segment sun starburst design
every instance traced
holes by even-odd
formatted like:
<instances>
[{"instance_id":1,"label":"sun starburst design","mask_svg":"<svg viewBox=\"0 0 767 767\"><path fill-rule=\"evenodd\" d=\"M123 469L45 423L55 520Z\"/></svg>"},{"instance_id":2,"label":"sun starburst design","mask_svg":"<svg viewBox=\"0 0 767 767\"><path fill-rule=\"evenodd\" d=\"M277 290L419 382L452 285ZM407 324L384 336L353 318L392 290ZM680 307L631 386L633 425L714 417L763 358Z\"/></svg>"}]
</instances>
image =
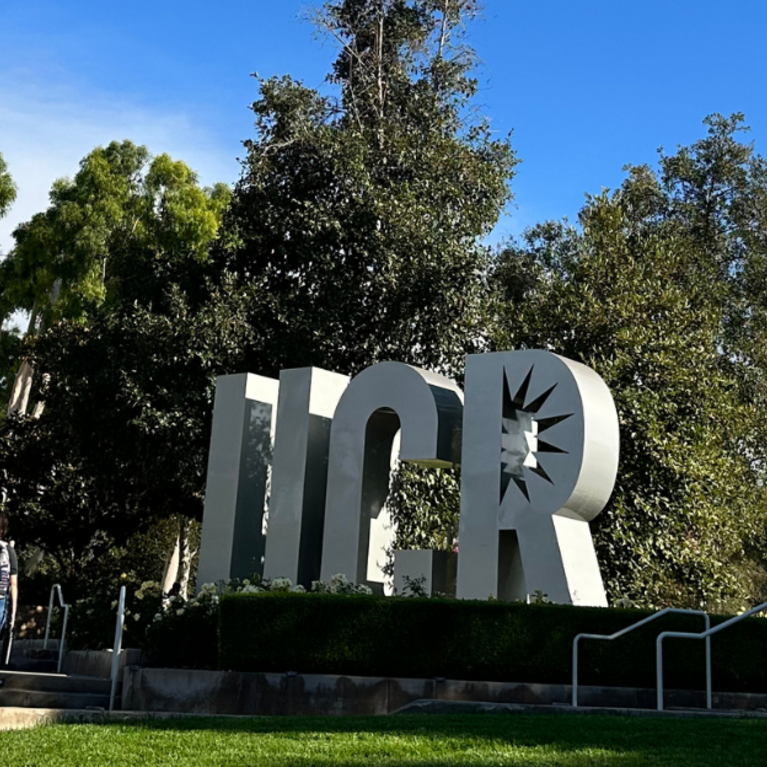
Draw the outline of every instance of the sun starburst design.
<instances>
[{"instance_id":1,"label":"sun starburst design","mask_svg":"<svg viewBox=\"0 0 767 767\"><path fill-rule=\"evenodd\" d=\"M529 503L528 471L537 475L553 485L554 483L541 460L541 454L550 453L567 453L563 449L541 438L540 434L573 415L573 413L544 418L535 417L557 387L555 383L531 401L527 400L535 366L532 366L516 392L512 394L509 388L508 380L504 371L501 449L501 474L500 497L502 501L508 487L513 482Z\"/></svg>"}]
</instances>

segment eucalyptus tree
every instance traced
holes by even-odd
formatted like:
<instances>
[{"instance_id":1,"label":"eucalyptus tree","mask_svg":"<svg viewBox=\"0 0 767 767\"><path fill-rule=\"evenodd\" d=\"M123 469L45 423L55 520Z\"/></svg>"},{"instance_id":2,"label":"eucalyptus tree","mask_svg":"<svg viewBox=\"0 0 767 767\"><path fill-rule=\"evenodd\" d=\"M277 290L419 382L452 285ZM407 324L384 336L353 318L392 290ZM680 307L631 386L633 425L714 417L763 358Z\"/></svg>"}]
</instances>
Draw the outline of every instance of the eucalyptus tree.
<instances>
[{"instance_id":1,"label":"eucalyptus tree","mask_svg":"<svg viewBox=\"0 0 767 767\"><path fill-rule=\"evenodd\" d=\"M5 316L20 309L29 313L27 336L30 341L59 320L85 321L100 304L122 300L127 294L135 298L138 265L132 261L152 246L160 253L172 252L180 246L198 258L203 258L209 241L214 237L229 192L221 188L206 191L199 188L195 174L188 167L164 154L152 159L146 148L125 140L97 148L82 160L78 173L71 179L59 179L51 188L49 209L37 214L14 230L15 245L0 272L0 295ZM32 388L33 370L28 354L19 366L8 408L9 413L26 412ZM141 300L150 300L145 292Z\"/></svg>"},{"instance_id":2,"label":"eucalyptus tree","mask_svg":"<svg viewBox=\"0 0 767 767\"><path fill-rule=\"evenodd\" d=\"M30 311L31 321L16 382L26 382L26 392L12 401L11 415L0 425L0 481L20 539L40 545L56 559L59 574L74 579L84 566L152 520L174 514L185 520L194 514L180 488L188 478L198 493L200 470L186 469L204 461L204 446L185 463L190 444L183 428L195 416L184 412L186 392L197 402L206 402L215 374L206 369L217 329L237 320L231 311L223 317L198 309L205 290L209 245L216 235L230 192L224 184L203 190L194 173L183 163L162 155L152 158L146 149L125 141L94 150L82 162L74 179L57 181L51 193L51 206L14 231L16 246L3 266L2 294L10 308ZM37 381L34 417L25 416L33 372ZM183 368L200 359L204 373L193 380Z\"/></svg>"},{"instance_id":3,"label":"eucalyptus tree","mask_svg":"<svg viewBox=\"0 0 767 767\"><path fill-rule=\"evenodd\" d=\"M0 218L5 216L16 198L17 190L16 186L8 170L7 164L0 152Z\"/></svg>"}]
</instances>

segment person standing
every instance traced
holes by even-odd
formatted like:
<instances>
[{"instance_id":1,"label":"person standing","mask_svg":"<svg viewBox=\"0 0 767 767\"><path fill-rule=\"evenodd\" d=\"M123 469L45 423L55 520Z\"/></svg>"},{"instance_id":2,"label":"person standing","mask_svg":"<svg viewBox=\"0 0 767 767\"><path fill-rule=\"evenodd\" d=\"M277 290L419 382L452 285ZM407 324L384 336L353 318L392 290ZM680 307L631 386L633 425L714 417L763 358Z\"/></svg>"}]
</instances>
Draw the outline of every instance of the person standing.
<instances>
[{"instance_id":1,"label":"person standing","mask_svg":"<svg viewBox=\"0 0 767 767\"><path fill-rule=\"evenodd\" d=\"M9 634L13 629L15 623L18 601L18 560L13 546L6 540L8 532L8 516L0 510L0 634L2 634L7 624Z\"/></svg>"}]
</instances>

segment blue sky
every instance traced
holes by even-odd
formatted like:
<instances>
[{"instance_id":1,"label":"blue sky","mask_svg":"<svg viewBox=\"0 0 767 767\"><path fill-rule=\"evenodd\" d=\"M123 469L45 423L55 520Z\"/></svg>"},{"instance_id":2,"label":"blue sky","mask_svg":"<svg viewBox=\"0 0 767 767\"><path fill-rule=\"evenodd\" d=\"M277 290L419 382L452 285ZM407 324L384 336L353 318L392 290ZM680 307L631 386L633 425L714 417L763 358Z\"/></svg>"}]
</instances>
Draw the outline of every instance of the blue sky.
<instances>
[{"instance_id":1,"label":"blue sky","mask_svg":"<svg viewBox=\"0 0 767 767\"><path fill-rule=\"evenodd\" d=\"M331 43L317 37L301 15L311 3L288 0L219 0L218 4L172 0L107 3L90 0L2 0L0 12L0 147L21 190L12 214L0 224L0 251L10 248L12 227L46 206L47 192L55 178L75 173L79 159L96 145L127 137L157 153L166 151L195 167L204 183L236 181L242 140L254 135L248 106L258 94L252 71L264 76L289 73L309 85L320 87L336 51ZM689 143L703 135L702 118L713 112L745 112L757 149L767 153L767 102L764 98L767 52L763 39L767 24L767 3L754 0L726 3L707 0L486 0L484 18L469 29L469 41L481 57L479 105L499 135L514 131L513 143L522 161L512 186L517 200L496 228L496 240L546 218L575 217L585 195L620 183L624 163L655 162L657 148Z\"/></svg>"}]
</instances>

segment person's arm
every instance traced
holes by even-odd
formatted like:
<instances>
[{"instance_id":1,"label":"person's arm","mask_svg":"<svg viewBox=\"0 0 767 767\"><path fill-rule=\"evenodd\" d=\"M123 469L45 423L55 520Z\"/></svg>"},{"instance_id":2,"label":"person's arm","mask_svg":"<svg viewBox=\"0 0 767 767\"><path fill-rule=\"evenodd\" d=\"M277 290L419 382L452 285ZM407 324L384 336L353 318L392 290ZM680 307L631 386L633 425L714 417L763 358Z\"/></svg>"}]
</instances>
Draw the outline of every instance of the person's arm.
<instances>
[{"instance_id":1,"label":"person's arm","mask_svg":"<svg viewBox=\"0 0 767 767\"><path fill-rule=\"evenodd\" d=\"M18 599L18 575L11 575L10 584L10 592L12 604L11 609L10 624L10 628L13 629L15 623Z\"/></svg>"}]
</instances>

